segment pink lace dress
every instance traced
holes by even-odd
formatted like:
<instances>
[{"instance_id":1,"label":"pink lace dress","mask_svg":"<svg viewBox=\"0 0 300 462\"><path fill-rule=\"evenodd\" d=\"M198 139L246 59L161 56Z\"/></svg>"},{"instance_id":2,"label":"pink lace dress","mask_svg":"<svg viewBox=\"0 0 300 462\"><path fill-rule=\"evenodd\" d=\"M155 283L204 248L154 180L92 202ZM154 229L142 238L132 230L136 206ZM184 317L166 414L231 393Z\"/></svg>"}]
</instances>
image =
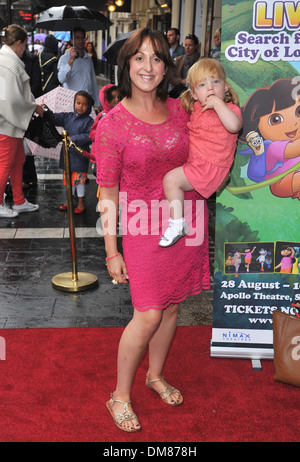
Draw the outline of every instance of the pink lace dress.
<instances>
[{"instance_id":1,"label":"pink lace dress","mask_svg":"<svg viewBox=\"0 0 300 462\"><path fill-rule=\"evenodd\" d=\"M188 296L209 288L208 223L208 212L205 200L195 191L186 193L185 202L185 215L190 231L188 235L169 248L161 248L158 244L160 236L167 227L169 215L169 208L164 196L162 180L164 176L169 170L182 165L187 160L188 148L187 115L180 105L178 100L168 99L166 103L169 111L169 118L162 124L150 124L139 120L126 110L121 102L101 120L97 128L94 151L97 159L97 181L101 186L110 187L120 184L120 199L122 214L123 253L127 268L133 306L140 311L151 309L163 309L172 303L178 303Z\"/></svg>"}]
</instances>

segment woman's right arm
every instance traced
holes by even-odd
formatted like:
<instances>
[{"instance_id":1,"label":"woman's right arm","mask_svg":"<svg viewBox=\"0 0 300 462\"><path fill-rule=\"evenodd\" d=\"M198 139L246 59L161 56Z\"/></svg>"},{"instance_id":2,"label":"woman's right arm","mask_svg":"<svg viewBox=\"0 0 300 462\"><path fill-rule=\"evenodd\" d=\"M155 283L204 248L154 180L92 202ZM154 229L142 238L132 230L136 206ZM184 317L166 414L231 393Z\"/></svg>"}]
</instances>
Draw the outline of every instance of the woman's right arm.
<instances>
[{"instance_id":1,"label":"woman's right arm","mask_svg":"<svg viewBox=\"0 0 300 462\"><path fill-rule=\"evenodd\" d=\"M107 258L106 263L109 274L119 283L127 283L128 275L126 266L122 256L118 251L117 242L118 209L119 209L119 184L110 188L101 186L100 193L100 209L106 254Z\"/></svg>"}]
</instances>

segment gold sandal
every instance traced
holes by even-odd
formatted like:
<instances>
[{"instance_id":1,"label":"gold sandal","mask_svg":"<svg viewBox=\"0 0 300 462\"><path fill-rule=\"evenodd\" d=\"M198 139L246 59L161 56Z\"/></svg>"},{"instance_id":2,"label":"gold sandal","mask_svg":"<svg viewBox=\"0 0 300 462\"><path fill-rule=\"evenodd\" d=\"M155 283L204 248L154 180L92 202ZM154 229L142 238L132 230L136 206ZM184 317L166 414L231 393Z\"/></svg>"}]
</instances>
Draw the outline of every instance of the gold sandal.
<instances>
[{"instance_id":1,"label":"gold sandal","mask_svg":"<svg viewBox=\"0 0 300 462\"><path fill-rule=\"evenodd\" d=\"M136 432L141 430L141 426L137 428L128 429L122 426L122 422L130 420L135 420L139 421L137 417L133 412L128 410L128 405L131 404L131 401L125 402L120 400L114 399L113 394L112 392L111 394L111 400L113 401L112 406L113 406L115 402L117 402L123 404L124 408L124 409L123 413L115 415L113 413L112 408L110 405L110 401L107 401L106 406L112 417L115 424L119 429L124 431L127 432Z\"/></svg>"},{"instance_id":2,"label":"gold sandal","mask_svg":"<svg viewBox=\"0 0 300 462\"><path fill-rule=\"evenodd\" d=\"M146 379L145 385L152 390L159 394L159 395L163 401L167 404L171 406L178 406L182 404L183 402L183 398L179 390L169 385L165 380L163 376L162 376L161 380L160 378L150 380ZM178 402L179 401L173 403L168 401L168 399L171 394L174 394L177 393L182 397L182 401ZM155 390L155 388L150 384L160 381L166 386L163 390L159 392Z\"/></svg>"}]
</instances>

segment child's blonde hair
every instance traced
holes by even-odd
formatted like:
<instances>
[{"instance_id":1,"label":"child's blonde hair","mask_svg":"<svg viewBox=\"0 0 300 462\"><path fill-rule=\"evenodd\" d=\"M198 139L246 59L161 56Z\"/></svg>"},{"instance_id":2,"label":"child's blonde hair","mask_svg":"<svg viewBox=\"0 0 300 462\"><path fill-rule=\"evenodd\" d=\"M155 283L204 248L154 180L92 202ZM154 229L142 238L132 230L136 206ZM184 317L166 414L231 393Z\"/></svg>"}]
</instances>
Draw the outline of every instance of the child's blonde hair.
<instances>
[{"instance_id":1,"label":"child's blonde hair","mask_svg":"<svg viewBox=\"0 0 300 462\"><path fill-rule=\"evenodd\" d=\"M191 92L198 84L209 76L217 76L219 79L224 81L228 86L228 90L226 91L224 100L227 104L227 102L232 102L237 105L239 104L239 99L237 94L230 86L226 80L226 74L223 65L218 61L214 59L210 58L202 58L195 63L189 70L188 72L186 81L189 88L181 95L181 104L184 109L189 113L193 113L193 108L195 101L193 97Z\"/></svg>"}]
</instances>

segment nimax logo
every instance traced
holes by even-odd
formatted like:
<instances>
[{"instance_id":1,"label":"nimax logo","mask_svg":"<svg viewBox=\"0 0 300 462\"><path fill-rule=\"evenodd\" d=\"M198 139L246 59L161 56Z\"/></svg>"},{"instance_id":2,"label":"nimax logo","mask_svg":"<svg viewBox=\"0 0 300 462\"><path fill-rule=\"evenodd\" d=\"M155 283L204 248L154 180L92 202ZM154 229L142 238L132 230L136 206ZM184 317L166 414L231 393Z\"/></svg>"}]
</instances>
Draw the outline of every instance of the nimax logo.
<instances>
[{"instance_id":1,"label":"nimax logo","mask_svg":"<svg viewBox=\"0 0 300 462\"><path fill-rule=\"evenodd\" d=\"M233 331L229 331L227 332L223 332L222 337L224 341L235 342L243 342L243 343L252 341L251 340L250 333L248 333L237 331L231 332Z\"/></svg>"}]
</instances>

